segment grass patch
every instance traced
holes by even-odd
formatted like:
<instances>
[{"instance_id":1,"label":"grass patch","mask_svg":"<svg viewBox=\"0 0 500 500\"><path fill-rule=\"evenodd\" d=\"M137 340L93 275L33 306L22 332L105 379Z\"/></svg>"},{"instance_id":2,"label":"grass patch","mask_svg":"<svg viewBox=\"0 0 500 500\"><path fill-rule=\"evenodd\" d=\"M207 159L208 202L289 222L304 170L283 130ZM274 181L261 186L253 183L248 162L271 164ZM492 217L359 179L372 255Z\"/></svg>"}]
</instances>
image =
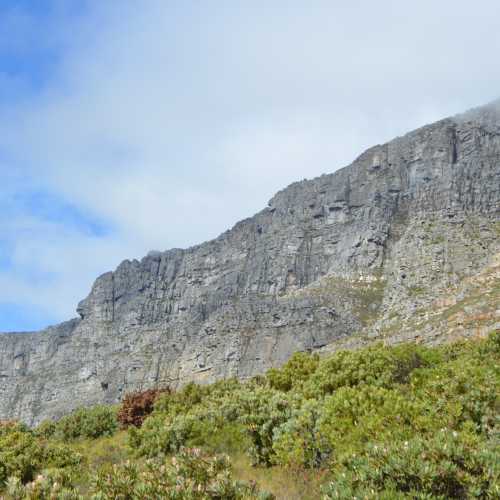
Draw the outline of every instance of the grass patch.
<instances>
[{"instance_id":1,"label":"grass patch","mask_svg":"<svg viewBox=\"0 0 500 500\"><path fill-rule=\"evenodd\" d=\"M321 497L321 488L331 477L330 471L326 469L322 470L316 470L296 469L292 470L277 466L273 466L268 468L253 466L248 457L242 454L239 454L231 456L231 462L234 469L234 474L236 478L245 481L255 481L261 488L274 494L277 500L315 500Z\"/></svg>"}]
</instances>

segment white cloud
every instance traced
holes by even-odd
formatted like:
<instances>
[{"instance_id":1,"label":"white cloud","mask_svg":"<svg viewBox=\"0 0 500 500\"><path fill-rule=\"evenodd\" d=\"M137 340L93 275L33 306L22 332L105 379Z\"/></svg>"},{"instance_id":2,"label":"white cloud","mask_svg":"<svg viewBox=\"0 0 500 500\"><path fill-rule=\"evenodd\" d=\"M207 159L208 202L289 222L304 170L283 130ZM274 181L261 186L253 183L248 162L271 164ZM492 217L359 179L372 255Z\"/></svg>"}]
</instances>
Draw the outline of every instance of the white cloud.
<instances>
[{"instance_id":1,"label":"white cloud","mask_svg":"<svg viewBox=\"0 0 500 500\"><path fill-rule=\"evenodd\" d=\"M117 264L122 258L140 256L149 250L190 245L215 236L236 222L262 208L275 191L296 180L337 170L368 147L436 119L492 99L498 95L500 68L495 59L500 50L500 36L497 25L500 7L497 1L461 2L349 2L209 2L184 3L154 1L89 2L90 10L81 18L67 18L50 38L60 51L60 60L42 91L3 108L4 122L0 127L0 145L31 185L54 192L83 211L112 225L115 231L103 237L90 236L56 223L47 229L45 220L30 219L30 229L14 237L16 268L0 275L0 285L10 300L53 308L61 318L70 315L97 272ZM57 275L51 286L34 285L22 277L23 266ZM14 218L16 228L24 221Z\"/></svg>"}]
</instances>

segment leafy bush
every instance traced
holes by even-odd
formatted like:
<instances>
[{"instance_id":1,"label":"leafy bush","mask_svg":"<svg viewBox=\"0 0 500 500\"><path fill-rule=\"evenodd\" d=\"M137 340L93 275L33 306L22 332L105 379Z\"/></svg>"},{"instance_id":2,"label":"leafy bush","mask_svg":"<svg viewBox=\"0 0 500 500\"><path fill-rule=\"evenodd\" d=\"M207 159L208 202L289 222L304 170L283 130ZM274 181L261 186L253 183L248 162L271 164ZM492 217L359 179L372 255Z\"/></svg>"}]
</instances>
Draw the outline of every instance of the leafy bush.
<instances>
[{"instance_id":1,"label":"leafy bush","mask_svg":"<svg viewBox=\"0 0 500 500\"><path fill-rule=\"evenodd\" d=\"M428 414L424 405L410 397L406 396L395 390L391 390L380 387L364 386L358 388L344 387L324 399L322 411L317 424L317 431L328 443L332 452L332 460L335 460L337 455L346 452L359 452L368 442L378 439L382 436L389 435L393 438L407 439L416 432L423 433L432 432L439 427L440 419Z\"/></svg>"},{"instance_id":2,"label":"leafy bush","mask_svg":"<svg viewBox=\"0 0 500 500\"><path fill-rule=\"evenodd\" d=\"M81 456L65 445L39 438L23 424L8 423L0 426L0 485L4 485L9 477L18 478L23 484L32 481L36 474L47 468L56 468L75 467L81 463Z\"/></svg>"},{"instance_id":3,"label":"leafy bush","mask_svg":"<svg viewBox=\"0 0 500 500\"><path fill-rule=\"evenodd\" d=\"M263 492L259 492L256 485L233 480L229 460L225 457L212 457L204 455L199 449L182 449L180 454L172 458L171 463L154 461L147 461L144 468L129 462L120 466L114 466L110 471L100 471L93 481L94 500L103 500L121 498L168 498L172 500L221 499L229 500L246 499L272 500L273 496Z\"/></svg>"},{"instance_id":4,"label":"leafy bush","mask_svg":"<svg viewBox=\"0 0 500 500\"><path fill-rule=\"evenodd\" d=\"M442 428L458 430L474 422L477 431L492 436L498 422L498 372L494 363L478 363L478 355L490 359L496 343L489 341L448 348L428 348L412 345L392 347L376 346L355 352L340 352L325 360L302 353L296 355L280 369L270 370L267 375L243 384L232 381L205 386L189 385L180 392L160 396L151 415L140 430L131 430L130 442L140 455L151 457L175 452L183 446L202 446L208 449L223 429L229 430L240 444L245 441L241 434L242 429L249 440L248 452L255 464L268 465L277 464L299 467L323 467L349 452L359 453L371 442L389 435L405 441L416 435L427 436Z\"/></svg>"},{"instance_id":5,"label":"leafy bush","mask_svg":"<svg viewBox=\"0 0 500 500\"><path fill-rule=\"evenodd\" d=\"M477 343L478 349L482 354L493 354L500 355L500 328L495 331L490 333L490 334L485 342L481 342Z\"/></svg>"},{"instance_id":6,"label":"leafy bush","mask_svg":"<svg viewBox=\"0 0 500 500\"><path fill-rule=\"evenodd\" d=\"M35 434L39 437L49 439L54 437L57 431L57 423L51 420L43 420L34 430Z\"/></svg>"},{"instance_id":7,"label":"leafy bush","mask_svg":"<svg viewBox=\"0 0 500 500\"><path fill-rule=\"evenodd\" d=\"M174 453L187 444L190 439L194 439L202 433L205 427L203 419L189 414L181 414L173 416L156 415L146 420L144 426L140 429L130 428L129 433L129 444L140 456L153 457Z\"/></svg>"},{"instance_id":8,"label":"leafy bush","mask_svg":"<svg viewBox=\"0 0 500 500\"><path fill-rule=\"evenodd\" d=\"M89 408L81 408L62 418L57 422L56 427L55 435L65 440L73 440L79 438L96 438L101 436L112 435L118 428L118 422L116 416L116 408L108 406L99 405Z\"/></svg>"},{"instance_id":9,"label":"leafy bush","mask_svg":"<svg viewBox=\"0 0 500 500\"><path fill-rule=\"evenodd\" d=\"M256 387L253 391L243 392L240 396L238 402L241 414L238 420L243 424L246 433L250 439L252 444L249 450L250 458L257 464L270 465L275 461L274 456L273 443L274 433L276 429L290 418L294 405L299 403L288 395L265 387Z\"/></svg>"},{"instance_id":10,"label":"leafy bush","mask_svg":"<svg viewBox=\"0 0 500 500\"><path fill-rule=\"evenodd\" d=\"M122 402L117 415L117 420L124 429L131 426L140 427L147 416L152 413L154 406L156 400L160 394L170 394L171 390L167 388L165 389L149 389L149 390L130 393L125 396Z\"/></svg>"},{"instance_id":11,"label":"leafy bush","mask_svg":"<svg viewBox=\"0 0 500 500\"><path fill-rule=\"evenodd\" d=\"M194 384L189 384L179 392L164 394L160 395L155 403L154 412L145 420L141 429L129 427L129 444L137 455L151 457L177 452L182 446L202 446L208 450L219 451L222 443L234 450L240 449L244 439L241 427L237 421L240 415L239 397L241 390L241 384L234 380L226 380L207 386L198 386Z\"/></svg>"},{"instance_id":12,"label":"leafy bush","mask_svg":"<svg viewBox=\"0 0 500 500\"><path fill-rule=\"evenodd\" d=\"M209 449L214 447L210 444L215 436L228 431L232 432L237 441L244 441L243 432L250 441L249 452L255 463L271 465L273 453L272 445L274 429L289 419L293 398L266 386L254 385L243 387L238 384L234 392L229 391L227 385L220 385L216 388L209 389L191 384L178 393L161 396L155 405L155 410L151 416L147 418L141 429L129 428L129 443L139 456L153 457L176 452L183 446L199 445Z\"/></svg>"},{"instance_id":13,"label":"leafy bush","mask_svg":"<svg viewBox=\"0 0 500 500\"><path fill-rule=\"evenodd\" d=\"M304 467L308 468L317 467L325 463L329 456L331 451L331 447L325 437L320 431L318 422L323 412L323 402L315 400L306 401L300 408L292 410L290 418L284 423L274 430L272 446L275 457L274 461L279 464L295 467Z\"/></svg>"},{"instance_id":14,"label":"leafy bush","mask_svg":"<svg viewBox=\"0 0 500 500\"><path fill-rule=\"evenodd\" d=\"M72 475L65 470L59 470L50 470L38 475L33 481L27 484L23 484L18 478L14 477L9 478L6 487L6 500L82 500L83 498L76 490L73 485Z\"/></svg>"},{"instance_id":15,"label":"leafy bush","mask_svg":"<svg viewBox=\"0 0 500 500\"><path fill-rule=\"evenodd\" d=\"M407 383L410 373L417 368L429 365L434 362L434 357L429 349L408 344L390 348L379 345L356 351L341 351L336 353L331 357L320 362L318 368L311 376L304 386L304 392L309 397L319 397L332 393L340 387L355 387L363 384L389 388L397 384Z\"/></svg>"},{"instance_id":16,"label":"leafy bush","mask_svg":"<svg viewBox=\"0 0 500 500\"><path fill-rule=\"evenodd\" d=\"M186 412L202 402L210 390L207 386L201 386L194 383L189 383L180 391L161 394L155 403L155 413L177 414Z\"/></svg>"},{"instance_id":17,"label":"leafy bush","mask_svg":"<svg viewBox=\"0 0 500 500\"><path fill-rule=\"evenodd\" d=\"M266 376L269 383L272 388L285 392L302 385L317 369L319 362L319 356L316 354L312 355L307 353L299 352L293 355L280 369L271 369L267 372Z\"/></svg>"},{"instance_id":18,"label":"leafy bush","mask_svg":"<svg viewBox=\"0 0 500 500\"><path fill-rule=\"evenodd\" d=\"M458 433L454 431L443 430L431 437L425 438L418 436L405 442L390 440L368 444L362 453L346 455L341 462L336 472L336 481L331 483L325 490L325 498L423 498L500 498L500 453L497 448L491 448L478 441L478 437L465 433Z\"/></svg>"},{"instance_id":19,"label":"leafy bush","mask_svg":"<svg viewBox=\"0 0 500 500\"><path fill-rule=\"evenodd\" d=\"M128 462L102 468L91 478L90 487L85 496L94 500L137 499L206 500L210 499L239 500L273 500L273 495L258 490L256 484L233 480L229 459L224 456L209 456L196 449L182 449L178 455L169 460L149 460L142 464ZM75 489L73 476L64 471L50 470L38 475L31 483L23 484L18 478L9 478L6 490L6 500L79 500L85 498Z\"/></svg>"},{"instance_id":20,"label":"leafy bush","mask_svg":"<svg viewBox=\"0 0 500 500\"><path fill-rule=\"evenodd\" d=\"M471 422L476 426L477 431L490 435L498 431L500 410L499 388L500 370L498 363L485 363L480 361L473 355L463 355L457 359L443 364L433 369L416 371L411 378L411 387L427 405L430 411L438 415L447 416L446 425L457 429L464 423Z\"/></svg>"},{"instance_id":21,"label":"leafy bush","mask_svg":"<svg viewBox=\"0 0 500 500\"><path fill-rule=\"evenodd\" d=\"M29 433L30 431L29 427L25 424L21 422L14 420L6 420L4 421L0 421L0 438L7 436L14 432Z\"/></svg>"}]
</instances>

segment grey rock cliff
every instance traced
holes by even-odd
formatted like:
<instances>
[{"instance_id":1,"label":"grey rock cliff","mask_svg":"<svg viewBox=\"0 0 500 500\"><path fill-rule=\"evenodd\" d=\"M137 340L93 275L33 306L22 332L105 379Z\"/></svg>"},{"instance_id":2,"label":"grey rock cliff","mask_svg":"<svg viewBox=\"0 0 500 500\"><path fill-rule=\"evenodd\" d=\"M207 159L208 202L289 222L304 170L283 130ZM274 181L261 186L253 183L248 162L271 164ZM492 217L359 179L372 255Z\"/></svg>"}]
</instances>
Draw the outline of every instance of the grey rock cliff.
<instances>
[{"instance_id":1,"label":"grey rock cliff","mask_svg":"<svg viewBox=\"0 0 500 500\"><path fill-rule=\"evenodd\" d=\"M349 166L331 174L293 184L276 194L267 208L213 240L188 249L151 253L140 261L125 261L114 271L98 277L88 297L78 304L78 318L36 333L0 335L0 419L19 418L33 425L45 418L59 417L77 406L117 402L127 391L159 385L179 386L189 381L206 382L225 377L249 377L284 362L296 350L326 350L341 345L360 345L375 338L393 342L408 340L436 342L449 335L448 309L464 301L482 275L492 293L480 302L482 318L472 325L459 325L463 336L498 327L498 254L500 250L500 107L498 103L426 126L388 143L370 148ZM436 303L438 297L447 297L449 305Z\"/></svg>"}]
</instances>

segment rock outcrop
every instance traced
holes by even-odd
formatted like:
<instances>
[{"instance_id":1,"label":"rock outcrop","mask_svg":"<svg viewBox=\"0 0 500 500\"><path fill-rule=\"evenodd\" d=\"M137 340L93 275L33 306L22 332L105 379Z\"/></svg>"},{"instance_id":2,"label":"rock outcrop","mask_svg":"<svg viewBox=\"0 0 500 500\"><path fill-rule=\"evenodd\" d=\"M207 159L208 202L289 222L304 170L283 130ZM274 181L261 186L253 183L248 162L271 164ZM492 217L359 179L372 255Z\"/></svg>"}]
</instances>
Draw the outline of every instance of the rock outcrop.
<instances>
[{"instance_id":1,"label":"rock outcrop","mask_svg":"<svg viewBox=\"0 0 500 500\"><path fill-rule=\"evenodd\" d=\"M268 207L213 240L185 250L178 249L151 253L140 261L125 261L114 271L98 277L88 297L77 306L80 318L34 333L0 335L0 419L19 418L30 424L65 414L77 406L116 402L129 390L160 385L179 386L189 381L206 382L225 377L249 377L284 362L296 350L327 350L340 345L355 345L379 339L391 342L410 340L437 342L457 333L470 335L498 328L500 227L500 102L446 119L367 150L349 166L331 174L293 184L275 195ZM474 286L478 283L489 287L485 298Z\"/></svg>"}]
</instances>

